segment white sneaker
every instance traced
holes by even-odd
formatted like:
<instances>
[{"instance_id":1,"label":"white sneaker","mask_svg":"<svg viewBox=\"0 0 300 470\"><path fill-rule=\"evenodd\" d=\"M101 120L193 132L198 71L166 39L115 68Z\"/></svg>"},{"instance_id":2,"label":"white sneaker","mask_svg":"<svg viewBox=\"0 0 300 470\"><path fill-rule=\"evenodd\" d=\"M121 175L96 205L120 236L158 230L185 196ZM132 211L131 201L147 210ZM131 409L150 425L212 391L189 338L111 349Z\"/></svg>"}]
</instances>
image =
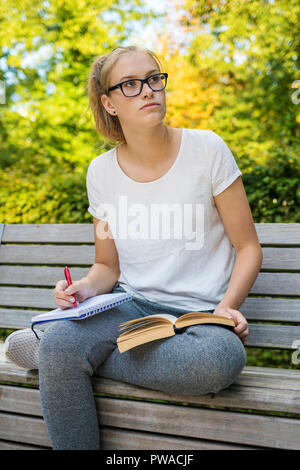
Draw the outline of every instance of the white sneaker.
<instances>
[{"instance_id":1,"label":"white sneaker","mask_svg":"<svg viewBox=\"0 0 300 470\"><path fill-rule=\"evenodd\" d=\"M11 361L17 365L21 367L29 370L34 369L38 369L38 350L40 342L35 335L31 328L20 330L11 333L6 339L4 345L4 352L6 357ZM38 330L38 335L40 339L44 332Z\"/></svg>"}]
</instances>

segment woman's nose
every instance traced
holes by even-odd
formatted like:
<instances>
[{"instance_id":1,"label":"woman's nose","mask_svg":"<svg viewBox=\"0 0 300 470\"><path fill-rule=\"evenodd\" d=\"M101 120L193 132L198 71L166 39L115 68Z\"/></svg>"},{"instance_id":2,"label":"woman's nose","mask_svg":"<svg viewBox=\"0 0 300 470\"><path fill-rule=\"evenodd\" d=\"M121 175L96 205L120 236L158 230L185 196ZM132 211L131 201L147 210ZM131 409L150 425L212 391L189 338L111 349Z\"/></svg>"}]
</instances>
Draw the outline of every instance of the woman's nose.
<instances>
[{"instance_id":1,"label":"woman's nose","mask_svg":"<svg viewBox=\"0 0 300 470\"><path fill-rule=\"evenodd\" d=\"M152 94L153 92L153 91L147 82L144 82L142 88L141 93L148 93Z\"/></svg>"}]
</instances>

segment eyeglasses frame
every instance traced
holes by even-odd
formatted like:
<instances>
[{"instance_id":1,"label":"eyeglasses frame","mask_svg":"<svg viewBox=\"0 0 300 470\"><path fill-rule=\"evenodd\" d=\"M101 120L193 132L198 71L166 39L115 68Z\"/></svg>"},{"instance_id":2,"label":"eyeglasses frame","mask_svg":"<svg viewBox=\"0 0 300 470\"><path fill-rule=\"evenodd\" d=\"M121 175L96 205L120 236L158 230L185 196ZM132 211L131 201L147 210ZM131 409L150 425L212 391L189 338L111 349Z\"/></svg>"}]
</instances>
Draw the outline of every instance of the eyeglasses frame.
<instances>
[{"instance_id":1,"label":"eyeglasses frame","mask_svg":"<svg viewBox=\"0 0 300 470\"><path fill-rule=\"evenodd\" d=\"M140 95L141 94L143 87L144 83L147 83L151 90L156 92L165 89L166 85L167 85L168 73L165 73L161 72L151 75L144 79L140 79L134 78L121 82L114 86L109 88L108 91L109 92L115 89L120 88L124 96L129 98ZM124 83L132 81L133 80L138 80L141 82L141 86L140 91L138 94L130 96L125 95L123 91L122 86ZM149 79L157 75L164 75L165 77L166 82L164 87L162 89L158 90L153 90L148 82Z\"/></svg>"}]
</instances>

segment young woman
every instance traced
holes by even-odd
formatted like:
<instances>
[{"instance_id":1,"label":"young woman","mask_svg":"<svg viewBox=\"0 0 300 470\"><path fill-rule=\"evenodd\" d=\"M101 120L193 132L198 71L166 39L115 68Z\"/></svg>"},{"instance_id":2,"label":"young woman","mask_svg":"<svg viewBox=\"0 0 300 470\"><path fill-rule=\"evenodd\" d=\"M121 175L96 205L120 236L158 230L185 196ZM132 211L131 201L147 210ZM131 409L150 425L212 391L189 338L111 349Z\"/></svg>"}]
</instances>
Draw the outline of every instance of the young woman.
<instances>
[{"instance_id":1,"label":"young woman","mask_svg":"<svg viewBox=\"0 0 300 470\"><path fill-rule=\"evenodd\" d=\"M75 297L80 302L92 296L112 292L131 292L133 300L85 320L55 322L43 332L38 353L38 364L42 410L53 449L101 449L98 421L91 380L93 374L175 394L201 395L218 392L232 384L245 365L246 357L244 345L248 335L248 323L239 309L255 281L262 262L262 253L239 169L229 148L218 134L210 130L173 128L165 124L167 73L162 71L159 60L153 52L136 46L119 47L95 60L91 68L88 84L89 98L98 133L120 144L96 157L90 163L87 174L88 209L93 218L95 242L95 263L84 278L76 281L68 288L65 280L58 281L54 290L56 305L63 309L71 307ZM157 313L168 313L178 316L191 311L201 311L233 317L236 324L233 330L216 325L195 325L172 337L147 343L120 354L116 344L121 322Z\"/></svg>"}]
</instances>

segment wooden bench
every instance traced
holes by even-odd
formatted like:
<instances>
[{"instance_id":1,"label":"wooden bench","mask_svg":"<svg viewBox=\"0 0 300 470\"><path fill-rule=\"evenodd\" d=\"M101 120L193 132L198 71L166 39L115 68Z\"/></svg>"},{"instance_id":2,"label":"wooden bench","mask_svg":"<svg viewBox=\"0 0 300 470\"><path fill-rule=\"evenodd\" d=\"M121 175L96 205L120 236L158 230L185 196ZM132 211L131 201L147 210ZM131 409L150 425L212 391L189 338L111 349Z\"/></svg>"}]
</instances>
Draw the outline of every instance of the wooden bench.
<instances>
[{"instance_id":1,"label":"wooden bench","mask_svg":"<svg viewBox=\"0 0 300 470\"><path fill-rule=\"evenodd\" d=\"M99 377L92 377L101 426L101 449L188 449L263 449L267 448L300 449L300 370L292 369L246 366L234 384L214 396L187 396L173 395ZM79 279L86 274L94 261L93 224L45 224L37 225L0 224L0 328L20 329L28 326L32 315L55 308L53 289L57 280L64 278L63 266L70 266L73 280ZM291 355L297 348L294 342L300 338L300 224L255 224L264 255L263 265L254 286L240 309L249 322L249 336L246 346L289 350ZM41 410L38 385L38 372L18 368L4 358L2 345L0 368L0 449L42 449L51 447Z\"/></svg>"}]
</instances>

